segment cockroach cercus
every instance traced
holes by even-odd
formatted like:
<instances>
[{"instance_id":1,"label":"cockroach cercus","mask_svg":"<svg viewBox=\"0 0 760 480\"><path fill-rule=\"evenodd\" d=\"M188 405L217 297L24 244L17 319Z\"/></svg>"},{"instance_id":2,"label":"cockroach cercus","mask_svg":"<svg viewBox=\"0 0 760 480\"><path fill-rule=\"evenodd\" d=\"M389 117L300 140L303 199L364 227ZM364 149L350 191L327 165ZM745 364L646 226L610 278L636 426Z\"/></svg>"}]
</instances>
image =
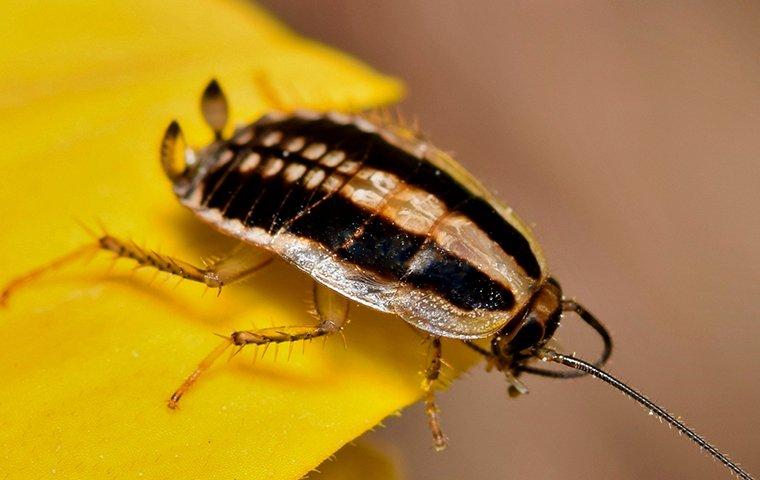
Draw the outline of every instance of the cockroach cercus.
<instances>
[{"instance_id":1,"label":"cockroach cercus","mask_svg":"<svg viewBox=\"0 0 760 480\"><path fill-rule=\"evenodd\" d=\"M527 391L519 377L525 372L559 379L591 375L616 388L691 439L740 478L752 479L747 472L661 407L601 369L611 354L612 341L605 327L578 302L564 298L559 283L549 275L541 249L527 226L456 162L406 126L379 114L318 113L310 111L273 112L237 130L231 138L222 137L228 116L227 99L216 81L209 83L201 98L201 111L215 134L215 141L198 151L187 148L178 122L169 124L161 145L161 163L180 202L208 225L241 241L241 245L221 259L202 267L137 247L105 233L96 242L10 282L1 293L3 303L19 287L89 251L107 250L143 265L217 288L248 277L276 255L310 275L314 279L313 297L319 323L312 327L283 327L231 332L195 369L169 399L168 406L174 408L198 377L228 348L298 341L340 333L348 321L349 300L398 316L431 338L432 353L423 384L427 416L436 449L445 448L446 440L440 428L434 390L441 366L441 338L458 339L487 359L489 366L505 374L511 396ZM600 335L605 348L594 364L559 352L550 341L565 317L576 316ZM576 370L563 372L534 366L536 360L556 363ZM478 339L490 339L490 349L479 345Z\"/></svg>"}]
</instances>

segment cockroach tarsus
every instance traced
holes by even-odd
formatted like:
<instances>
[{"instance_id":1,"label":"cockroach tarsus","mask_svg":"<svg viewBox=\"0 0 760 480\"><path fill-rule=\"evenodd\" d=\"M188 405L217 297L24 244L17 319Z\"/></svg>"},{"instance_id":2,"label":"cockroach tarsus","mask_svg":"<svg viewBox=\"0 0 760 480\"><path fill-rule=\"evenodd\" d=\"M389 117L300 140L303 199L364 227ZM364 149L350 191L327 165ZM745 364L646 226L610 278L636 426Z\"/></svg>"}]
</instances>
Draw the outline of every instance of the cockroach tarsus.
<instances>
[{"instance_id":1,"label":"cockroach tarsus","mask_svg":"<svg viewBox=\"0 0 760 480\"><path fill-rule=\"evenodd\" d=\"M590 375L614 387L681 432L743 480L752 476L658 405L601 369L612 353L612 341L605 327L583 305L564 297L559 283L549 275L541 249L527 226L448 155L433 146L413 130L381 113L357 114L290 110L278 100L265 79L259 79L263 94L277 110L238 130L229 138L223 137L229 110L226 96L215 79L208 84L201 98L201 112L214 133L214 142L199 150L188 148L178 122L171 122L161 142L161 164L180 202L212 227L241 241L229 254L197 266L104 233L93 243L12 280L0 294L3 305L12 293L48 272L101 249L144 266L218 289L253 275L277 255L313 277L313 300L318 322L315 326L288 326L231 332L209 353L171 396L167 405L173 409L192 385L227 349L295 342L342 333L349 320L349 300L399 316L430 338L430 353L422 384L426 413L436 450L446 446L434 393L442 365L442 338L459 340L487 360L487 368L503 372L512 397L528 391L520 378L525 373L557 378L571 378ZM562 320L573 314L600 335L604 348L598 360L592 363L559 352L549 344ZM536 360L558 364L575 370L560 371L534 366ZM476 342L480 339L490 340L490 349Z\"/></svg>"}]
</instances>

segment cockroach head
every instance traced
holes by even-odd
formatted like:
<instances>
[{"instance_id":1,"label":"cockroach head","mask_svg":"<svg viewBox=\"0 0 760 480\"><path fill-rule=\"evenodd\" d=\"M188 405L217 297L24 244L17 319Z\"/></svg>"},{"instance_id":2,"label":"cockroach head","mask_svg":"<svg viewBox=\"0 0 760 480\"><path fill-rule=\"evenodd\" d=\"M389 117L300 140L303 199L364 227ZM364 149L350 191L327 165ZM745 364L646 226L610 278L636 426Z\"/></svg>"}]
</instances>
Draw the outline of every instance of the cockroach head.
<instances>
[{"instance_id":1,"label":"cockroach head","mask_svg":"<svg viewBox=\"0 0 760 480\"><path fill-rule=\"evenodd\" d=\"M508 393L512 398L528 391L526 386L518 378L521 374L526 373L552 378L567 379L589 375L598 379L618 390L648 410L650 415L655 415L699 446L701 450L706 451L738 477L744 480L754 480L750 474L677 418L636 390L602 369L612 353L612 340L606 328L593 314L574 300L563 299L559 283L549 278L546 283L536 292L523 314L511 321L491 339L491 353L476 344L469 344L473 349L487 357L493 366L504 373L509 386ZM546 344L558 327L564 312L573 313L596 332L603 341L604 347L600 357L592 363L575 356L559 352ZM534 366L528 363L537 359L575 369L572 371L561 371Z\"/></svg>"},{"instance_id":2,"label":"cockroach head","mask_svg":"<svg viewBox=\"0 0 760 480\"><path fill-rule=\"evenodd\" d=\"M493 354L506 361L519 357L521 353L541 347L553 336L559 324L562 314L562 292L559 283L552 279L548 279L538 292L536 292L522 314L517 316L501 329L492 339L491 346Z\"/></svg>"}]
</instances>

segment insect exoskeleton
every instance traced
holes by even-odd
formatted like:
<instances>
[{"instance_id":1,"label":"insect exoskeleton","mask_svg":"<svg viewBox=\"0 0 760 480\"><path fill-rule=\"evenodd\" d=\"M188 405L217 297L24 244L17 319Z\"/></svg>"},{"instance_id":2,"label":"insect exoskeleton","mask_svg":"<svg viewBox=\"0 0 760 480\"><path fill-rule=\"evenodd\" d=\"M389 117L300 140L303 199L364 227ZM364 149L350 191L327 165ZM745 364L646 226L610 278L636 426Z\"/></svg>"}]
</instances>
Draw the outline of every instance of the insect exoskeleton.
<instances>
[{"instance_id":1,"label":"insect exoskeleton","mask_svg":"<svg viewBox=\"0 0 760 480\"><path fill-rule=\"evenodd\" d=\"M183 204L216 229L279 255L328 287L360 303L395 314L431 335L472 340L493 335L524 310L548 279L542 252L529 230L508 208L502 206L445 153L401 128L369 122L364 116L299 111L289 114L271 114L239 129L231 139L218 141L188 158L188 166L181 175L172 175L175 191ZM167 135L176 135L174 128Z\"/></svg>"},{"instance_id":2,"label":"insect exoskeleton","mask_svg":"<svg viewBox=\"0 0 760 480\"><path fill-rule=\"evenodd\" d=\"M43 273L99 248L137 262L217 289L247 277L278 255L314 278L313 298L318 325L233 331L197 367L168 400L172 409L195 381L227 348L298 341L339 333L348 322L349 299L381 311L395 314L430 337L431 353L423 382L426 410L436 449L446 446L434 394L441 367L442 338L459 340L487 359L487 366L504 373L512 396L528 391L519 378L524 372L561 379L591 375L615 387L690 438L744 480L752 476L662 408L601 369L611 354L612 342L604 326L579 303L564 298L558 282L549 276L543 254L529 228L454 160L411 129L381 113L351 114L338 112L276 111L237 129L229 139L222 134L228 118L227 100L218 83L212 80L203 93L200 108L216 139L197 151L187 147L178 123L171 122L161 143L161 163L181 203L214 228L241 241L228 255L202 267L137 247L134 243L103 234L92 244L12 281L0 294L3 303L15 289L33 281ZM565 314L574 314L599 334L605 349L594 364L557 352L550 342ZM531 364L540 359L576 369L572 372L546 369Z\"/></svg>"}]
</instances>

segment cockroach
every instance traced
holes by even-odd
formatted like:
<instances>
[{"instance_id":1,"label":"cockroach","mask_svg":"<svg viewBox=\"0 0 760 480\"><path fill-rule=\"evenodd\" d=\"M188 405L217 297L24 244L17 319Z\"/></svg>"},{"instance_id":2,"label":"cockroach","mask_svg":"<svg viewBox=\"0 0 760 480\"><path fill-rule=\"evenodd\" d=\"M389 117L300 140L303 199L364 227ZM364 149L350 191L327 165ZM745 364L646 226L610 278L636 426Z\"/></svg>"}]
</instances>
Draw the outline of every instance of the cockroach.
<instances>
[{"instance_id":1,"label":"cockroach","mask_svg":"<svg viewBox=\"0 0 760 480\"><path fill-rule=\"evenodd\" d=\"M312 276L314 304L319 321L314 327L294 326L233 331L206 357L171 396L167 405L173 409L195 381L228 348L291 342L341 333L348 321L349 300L398 316L431 339L432 352L423 382L425 409L436 450L446 446L434 393L441 367L441 338L459 340L487 359L489 365L506 376L511 396L528 391L519 377L525 373L557 378L571 378L590 375L614 387L682 433L743 480L752 476L671 414L602 369L613 349L607 328L582 305L564 297L559 282L550 275L540 247L529 227L448 155L408 127L383 115L279 109L237 129L229 139L222 135L228 120L228 102L216 80L207 85L201 99L201 110L216 139L197 151L188 147L176 120L165 131L160 150L161 163L180 203L213 228L241 241L241 245L219 260L202 267L137 247L132 243L104 233L96 242L16 279L1 293L3 302L16 289L46 272L93 250L107 250L143 265L218 289L252 275L276 255ZM551 341L562 320L573 315L600 335L604 350L594 363L558 351ZM537 359L575 369L570 371L547 369L535 365ZM490 340L490 347L483 347L477 340Z\"/></svg>"}]
</instances>

